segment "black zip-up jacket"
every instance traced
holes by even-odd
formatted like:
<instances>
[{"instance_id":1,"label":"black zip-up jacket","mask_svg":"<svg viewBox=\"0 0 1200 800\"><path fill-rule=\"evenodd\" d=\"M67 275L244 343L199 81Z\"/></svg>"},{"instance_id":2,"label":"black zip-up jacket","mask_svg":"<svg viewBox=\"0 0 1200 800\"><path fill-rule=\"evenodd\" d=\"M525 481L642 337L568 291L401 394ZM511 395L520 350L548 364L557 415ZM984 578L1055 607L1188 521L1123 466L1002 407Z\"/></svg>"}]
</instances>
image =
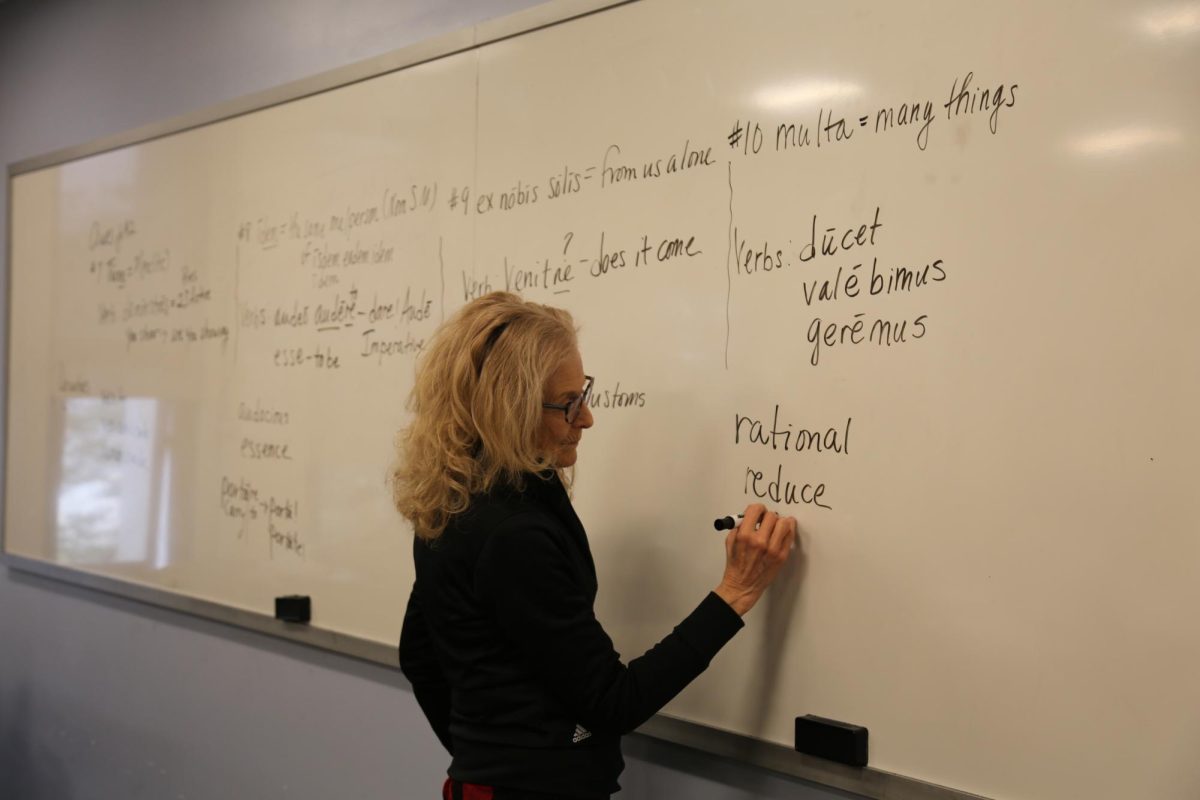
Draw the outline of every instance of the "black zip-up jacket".
<instances>
[{"instance_id":1,"label":"black zip-up jacket","mask_svg":"<svg viewBox=\"0 0 1200 800\"><path fill-rule=\"evenodd\" d=\"M616 781L623 767L618 738L647 720L706 668L715 653L743 626L741 618L713 592L660 643L625 666L593 613L597 577L585 532L556 473L526 476L523 491L503 486L476 498L433 543L414 542L416 578L405 616L399 647L400 665L434 731L453 756L449 774L454 780L575 798L606 797L620 788Z\"/></svg>"}]
</instances>

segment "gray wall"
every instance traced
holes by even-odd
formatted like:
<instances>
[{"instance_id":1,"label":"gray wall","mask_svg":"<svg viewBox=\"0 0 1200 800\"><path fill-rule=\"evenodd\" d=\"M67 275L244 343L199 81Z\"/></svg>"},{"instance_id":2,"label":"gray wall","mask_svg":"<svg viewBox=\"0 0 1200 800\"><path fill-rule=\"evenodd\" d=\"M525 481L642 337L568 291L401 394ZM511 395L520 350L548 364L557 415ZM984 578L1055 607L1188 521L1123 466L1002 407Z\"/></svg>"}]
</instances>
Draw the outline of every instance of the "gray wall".
<instances>
[{"instance_id":1,"label":"gray wall","mask_svg":"<svg viewBox=\"0 0 1200 800\"><path fill-rule=\"evenodd\" d=\"M24 800L256 798L436 798L448 758L429 732L403 677L396 671L6 569L0 571L0 797ZM531 0L339 0L209 0L205 2L133 0L0 0L0 163L6 164L181 114L363 59L532 4ZM627 739L623 798L795 798L824 800L845 795L636 735ZM0 197L0 217L7 217L7 197Z\"/></svg>"}]
</instances>

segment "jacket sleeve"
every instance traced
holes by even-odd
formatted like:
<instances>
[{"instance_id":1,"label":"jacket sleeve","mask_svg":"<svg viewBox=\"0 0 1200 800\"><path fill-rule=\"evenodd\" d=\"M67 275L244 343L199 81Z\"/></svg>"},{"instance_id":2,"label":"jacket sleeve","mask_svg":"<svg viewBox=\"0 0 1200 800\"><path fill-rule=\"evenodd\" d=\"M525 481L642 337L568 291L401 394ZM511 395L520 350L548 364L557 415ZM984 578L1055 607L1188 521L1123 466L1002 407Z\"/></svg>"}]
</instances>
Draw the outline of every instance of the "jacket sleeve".
<instances>
[{"instance_id":1,"label":"jacket sleeve","mask_svg":"<svg viewBox=\"0 0 1200 800\"><path fill-rule=\"evenodd\" d=\"M437 656L436 645L430 634L421 603L419 584L414 582L404 618L399 644L399 659L401 670L412 685L416 699L438 739L449 752L453 754L452 742L449 731L449 720L451 699L449 685Z\"/></svg>"},{"instance_id":2,"label":"jacket sleeve","mask_svg":"<svg viewBox=\"0 0 1200 800\"><path fill-rule=\"evenodd\" d=\"M494 610L497 626L516 647L540 682L591 731L615 734L629 733L654 714L706 668L715 654L744 625L740 617L717 595L710 593L669 635L643 655L623 665L610 638L594 616L590 594L573 573L569 557L543 521L526 514L499 527L489 537L481 553L476 572L476 590Z\"/></svg>"}]
</instances>

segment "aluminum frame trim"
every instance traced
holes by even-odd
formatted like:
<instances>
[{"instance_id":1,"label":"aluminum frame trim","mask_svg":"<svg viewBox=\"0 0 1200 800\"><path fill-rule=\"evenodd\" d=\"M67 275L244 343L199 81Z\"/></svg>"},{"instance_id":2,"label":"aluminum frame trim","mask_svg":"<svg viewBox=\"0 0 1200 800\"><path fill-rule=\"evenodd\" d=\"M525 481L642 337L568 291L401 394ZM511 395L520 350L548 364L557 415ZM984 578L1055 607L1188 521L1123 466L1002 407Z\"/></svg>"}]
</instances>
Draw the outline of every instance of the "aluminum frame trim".
<instances>
[{"instance_id":1,"label":"aluminum frame trim","mask_svg":"<svg viewBox=\"0 0 1200 800\"><path fill-rule=\"evenodd\" d=\"M12 290L13 194L12 187L14 175L10 167L6 177L5 187L4 274L4 300L2 306L4 311L3 340L0 356L2 361L3 391L0 400L0 430L2 434L0 463L4 472L0 476L0 558L7 553L7 491L9 463L9 388L11 384L10 363L10 351L13 342L12 329Z\"/></svg>"}]
</instances>

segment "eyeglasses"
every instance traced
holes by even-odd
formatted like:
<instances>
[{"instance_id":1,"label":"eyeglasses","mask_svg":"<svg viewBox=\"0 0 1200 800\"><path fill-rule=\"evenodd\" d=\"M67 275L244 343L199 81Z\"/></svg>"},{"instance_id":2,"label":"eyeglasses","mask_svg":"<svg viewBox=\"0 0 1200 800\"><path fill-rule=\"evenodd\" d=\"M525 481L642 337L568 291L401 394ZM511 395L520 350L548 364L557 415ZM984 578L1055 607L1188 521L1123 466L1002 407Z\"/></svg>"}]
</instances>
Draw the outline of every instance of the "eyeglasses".
<instances>
[{"instance_id":1,"label":"eyeglasses","mask_svg":"<svg viewBox=\"0 0 1200 800\"><path fill-rule=\"evenodd\" d=\"M592 376L585 375L585 382L582 392L570 401L566 403L542 403L543 409L563 410L567 424L574 424L585 405L590 405L594 380Z\"/></svg>"}]
</instances>

